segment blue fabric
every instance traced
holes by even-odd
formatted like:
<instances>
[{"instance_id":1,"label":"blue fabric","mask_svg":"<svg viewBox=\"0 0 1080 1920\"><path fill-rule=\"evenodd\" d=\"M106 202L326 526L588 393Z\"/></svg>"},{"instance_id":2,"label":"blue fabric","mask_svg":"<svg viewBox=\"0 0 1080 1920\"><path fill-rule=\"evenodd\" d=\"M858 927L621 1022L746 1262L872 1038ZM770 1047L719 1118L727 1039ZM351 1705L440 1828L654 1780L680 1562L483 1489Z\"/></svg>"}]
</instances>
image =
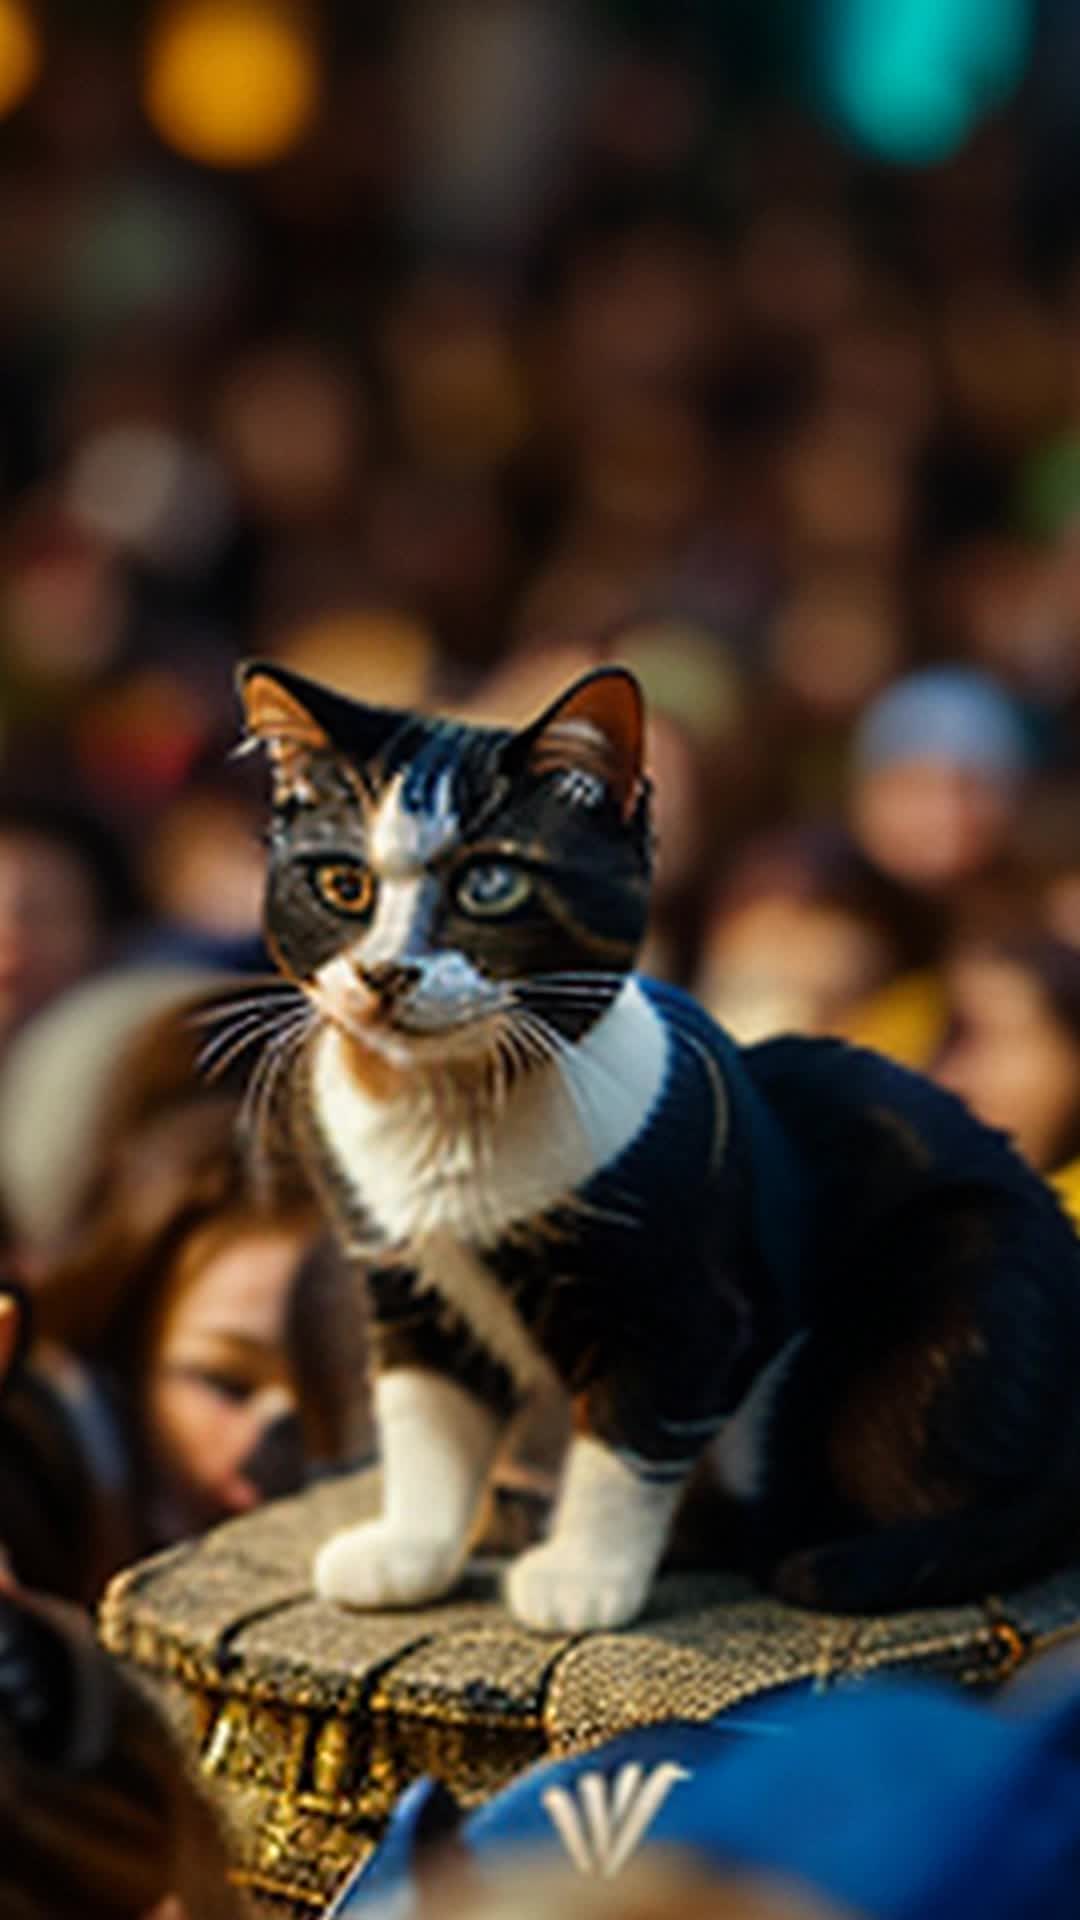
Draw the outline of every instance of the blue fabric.
<instances>
[{"instance_id":1,"label":"blue fabric","mask_svg":"<svg viewBox=\"0 0 1080 1920\"><path fill-rule=\"evenodd\" d=\"M1022 1718L1007 1718L966 1696L926 1685L885 1682L822 1695L791 1689L705 1727L675 1722L627 1735L595 1751L531 1769L474 1814L459 1816L458 1840L478 1864L539 1848L577 1859L582 1870L598 1871L603 1848L617 1842L628 1815L651 1782L652 1808L630 1856L657 1844L687 1849L720 1870L734 1867L778 1874L877 1920L1073 1920L1080 1909L1080 1688L1075 1683L1048 1707ZM340 1895L334 1915L410 1914L415 1863L425 1827L446 1832L448 1799L445 1789L421 1780L404 1796L377 1855ZM590 1826L584 1780L598 1775L608 1816L606 1841Z\"/></svg>"}]
</instances>

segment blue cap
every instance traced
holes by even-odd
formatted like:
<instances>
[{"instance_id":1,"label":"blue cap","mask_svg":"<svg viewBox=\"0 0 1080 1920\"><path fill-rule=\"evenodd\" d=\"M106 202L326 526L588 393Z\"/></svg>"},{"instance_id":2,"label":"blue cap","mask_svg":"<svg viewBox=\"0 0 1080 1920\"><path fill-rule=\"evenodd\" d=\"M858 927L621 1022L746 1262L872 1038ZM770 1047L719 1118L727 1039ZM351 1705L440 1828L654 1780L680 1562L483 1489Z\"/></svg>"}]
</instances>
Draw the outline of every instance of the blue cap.
<instances>
[{"instance_id":1,"label":"blue cap","mask_svg":"<svg viewBox=\"0 0 1080 1920\"><path fill-rule=\"evenodd\" d=\"M801 1692L780 1696L771 1713L758 1711L742 1733L730 1716L713 1725L665 1724L629 1734L589 1753L533 1767L472 1815L457 1809L455 1841L482 1874L485 1865L545 1851L584 1872L612 1876L653 1846L681 1849L717 1871L762 1871L876 1920L1072 1920L1080 1909L1080 1687L1074 1683L1045 1709L1010 1719L968 1696L926 1684L883 1682L820 1695ZM452 1799L445 1788L425 1779L406 1792L374 1857L341 1894L332 1914L403 1920L413 1913L416 1868L431 1837L455 1832Z\"/></svg>"},{"instance_id":2,"label":"blue cap","mask_svg":"<svg viewBox=\"0 0 1080 1920\"><path fill-rule=\"evenodd\" d=\"M856 727L853 744L854 764L860 770L869 770L900 761L933 758L999 777L1014 777L1023 771L1031 758L1023 714L1007 692L991 676L966 667L941 667L909 675L887 688L870 703Z\"/></svg>"}]
</instances>

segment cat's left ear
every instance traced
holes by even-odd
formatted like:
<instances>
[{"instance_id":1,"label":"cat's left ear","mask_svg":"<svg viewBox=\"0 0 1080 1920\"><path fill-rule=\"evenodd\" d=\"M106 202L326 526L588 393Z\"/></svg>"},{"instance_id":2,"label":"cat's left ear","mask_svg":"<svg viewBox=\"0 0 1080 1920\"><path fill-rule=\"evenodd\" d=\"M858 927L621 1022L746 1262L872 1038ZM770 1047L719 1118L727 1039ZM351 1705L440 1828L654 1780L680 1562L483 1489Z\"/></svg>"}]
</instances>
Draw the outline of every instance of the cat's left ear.
<instances>
[{"instance_id":1,"label":"cat's left ear","mask_svg":"<svg viewBox=\"0 0 1080 1920\"><path fill-rule=\"evenodd\" d=\"M513 751L516 762L537 775L558 771L578 774L602 783L616 801L623 819L630 820L645 790L644 753L644 700L638 680L625 668L615 666L598 668L572 684L533 722L514 738Z\"/></svg>"}]
</instances>

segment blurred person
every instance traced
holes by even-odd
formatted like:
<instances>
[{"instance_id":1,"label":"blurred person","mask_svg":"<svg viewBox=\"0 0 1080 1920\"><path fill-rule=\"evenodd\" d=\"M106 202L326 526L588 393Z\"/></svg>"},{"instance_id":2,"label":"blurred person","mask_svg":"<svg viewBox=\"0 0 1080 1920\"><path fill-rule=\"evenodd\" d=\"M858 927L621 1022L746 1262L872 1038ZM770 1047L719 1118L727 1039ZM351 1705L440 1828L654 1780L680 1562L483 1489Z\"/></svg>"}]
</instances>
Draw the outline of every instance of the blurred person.
<instances>
[{"instance_id":1,"label":"blurred person","mask_svg":"<svg viewBox=\"0 0 1080 1920\"><path fill-rule=\"evenodd\" d=\"M953 417L966 424L981 441L1011 453L1021 451L1056 420L1064 394L1063 336L1047 303L1014 273L977 272L955 277L946 290L940 313L940 348L945 400Z\"/></svg>"},{"instance_id":2,"label":"blurred person","mask_svg":"<svg viewBox=\"0 0 1080 1920\"><path fill-rule=\"evenodd\" d=\"M409 281L389 304L381 336L381 357L397 429L406 459L426 467L489 468L506 461L523 442L529 427L529 398L513 332L508 301L493 277L428 267Z\"/></svg>"},{"instance_id":3,"label":"blurred person","mask_svg":"<svg viewBox=\"0 0 1080 1920\"><path fill-rule=\"evenodd\" d=\"M0 1592L0 1906L7 1920L71 1920L79 1913L97 1920L240 1920L249 1909L228 1884L225 1846L212 1810L192 1780L163 1718L140 1687L96 1644L89 1622L74 1610L18 1591Z\"/></svg>"},{"instance_id":4,"label":"blurred person","mask_svg":"<svg viewBox=\"0 0 1080 1920\"><path fill-rule=\"evenodd\" d=\"M401 607L432 628L440 649L439 665L453 696L461 687L469 687L497 659L505 643L505 603L516 566L514 534L508 502L493 475L404 466L386 471L373 495L365 533L364 553L375 597Z\"/></svg>"},{"instance_id":5,"label":"blurred person","mask_svg":"<svg viewBox=\"0 0 1080 1920\"><path fill-rule=\"evenodd\" d=\"M586 135L590 155L598 157L603 168L643 179L666 180L693 158L707 126L709 106L707 77L676 50L638 39L610 46L603 64L596 73L588 104Z\"/></svg>"},{"instance_id":6,"label":"blurred person","mask_svg":"<svg viewBox=\"0 0 1080 1920\"><path fill-rule=\"evenodd\" d=\"M60 1092L62 1118L75 1106L74 1171L60 1151L61 1191L43 1174L31 1209L19 1185L11 1186L19 1255L32 1287L37 1339L6 1418L0 1512L17 1570L27 1581L83 1599L95 1597L107 1576L139 1554L302 1482L304 1470L289 1329L300 1272L319 1225L307 1189L280 1172L257 1182L246 1138L238 1126L246 1079L271 1064L254 1052L261 1038L247 1019L252 988L234 985L222 1013L220 984L194 991L198 975L149 971L129 978L140 990L138 1020L123 1019L128 975L111 982L113 1002L79 1009L103 1044L88 1086ZM196 1056L205 1048L222 1078L213 1089L197 1081ZM28 1103L6 1084L2 1092L14 1132ZM53 1050L72 1081L64 1023ZM42 1125L56 1112L55 1096L45 1098ZM21 1084L34 1093L33 1055ZM49 1215L63 1201L60 1223Z\"/></svg>"},{"instance_id":7,"label":"blurred person","mask_svg":"<svg viewBox=\"0 0 1080 1920\"><path fill-rule=\"evenodd\" d=\"M700 902L711 848L703 758L691 731L670 713L658 708L650 712L646 723L645 764L653 791L653 818L656 848L651 884L649 921L641 954L641 969L659 978L683 982L692 966L700 931Z\"/></svg>"},{"instance_id":8,"label":"blurred person","mask_svg":"<svg viewBox=\"0 0 1080 1920\"><path fill-rule=\"evenodd\" d=\"M124 848L102 823L73 804L11 794L0 797L0 1046L6 1044L25 1020L114 957L136 914L137 898Z\"/></svg>"},{"instance_id":9,"label":"blurred person","mask_svg":"<svg viewBox=\"0 0 1080 1920\"><path fill-rule=\"evenodd\" d=\"M312 678L324 680L356 698L398 708L423 708L428 701L433 670L433 637L425 625L391 607L371 607L360 605L328 609L279 632L269 650L278 663Z\"/></svg>"},{"instance_id":10,"label":"blurred person","mask_svg":"<svg viewBox=\"0 0 1080 1920\"><path fill-rule=\"evenodd\" d=\"M578 548L638 574L669 570L680 548L699 523L706 509L713 451L708 432L692 407L668 394L627 395L612 414L587 422L578 441L574 501L566 535Z\"/></svg>"},{"instance_id":11,"label":"blurred person","mask_svg":"<svg viewBox=\"0 0 1080 1920\"><path fill-rule=\"evenodd\" d=\"M463 1870L452 1852L426 1866L423 1888L416 1903L405 1911L419 1920L547 1920L556 1911L565 1920L844 1920L839 1910L769 1876L712 1872L674 1848L668 1855L632 1865L613 1880L583 1875L577 1867L552 1865L535 1860L486 1872L482 1877ZM365 1907L346 1898L332 1906L326 1920L344 1920L350 1913L363 1914ZM846 1920L858 1920L848 1909Z\"/></svg>"},{"instance_id":12,"label":"blurred person","mask_svg":"<svg viewBox=\"0 0 1080 1920\"><path fill-rule=\"evenodd\" d=\"M144 966L129 964L112 967L67 991L24 1024L0 1062L0 1209L19 1270L29 1276L61 1250L76 1227L92 1186L117 1134L135 1129L173 1099L188 1095L196 1084L197 1030L169 1017L203 990L224 990L230 977L217 970L158 962Z\"/></svg>"},{"instance_id":13,"label":"blurred person","mask_svg":"<svg viewBox=\"0 0 1080 1920\"><path fill-rule=\"evenodd\" d=\"M0 600L4 637L4 677L9 701L20 716L31 721L72 704L119 659L127 635L129 612L129 582L118 556L108 542L43 492L24 501L6 530L4 582Z\"/></svg>"},{"instance_id":14,"label":"blurred person","mask_svg":"<svg viewBox=\"0 0 1080 1920\"><path fill-rule=\"evenodd\" d=\"M749 334L797 344L827 341L857 311L865 272L849 222L830 204L802 204L793 198L774 200L756 209L736 250L735 289L743 325Z\"/></svg>"},{"instance_id":15,"label":"blurred person","mask_svg":"<svg viewBox=\"0 0 1080 1920\"><path fill-rule=\"evenodd\" d=\"M879 437L901 454L910 455L921 449L935 422L938 396L935 365L924 319L917 306L900 295L868 301L864 308L853 313L824 337L819 372L823 414L867 422Z\"/></svg>"},{"instance_id":16,"label":"blurred person","mask_svg":"<svg viewBox=\"0 0 1080 1920\"><path fill-rule=\"evenodd\" d=\"M1080 1224L1080 948L1050 933L1026 930L1007 936L959 944L944 972L946 1024L942 1045L930 1069L939 1082L962 1096L978 1117L1008 1133L1022 1153L1037 1170L1053 1177L1073 1218Z\"/></svg>"},{"instance_id":17,"label":"blurred person","mask_svg":"<svg viewBox=\"0 0 1080 1920\"><path fill-rule=\"evenodd\" d=\"M1032 897L1029 910L1052 934L1080 950L1080 767L1066 762L1046 770L1031 785L1011 837L1012 853Z\"/></svg>"},{"instance_id":18,"label":"blurred person","mask_svg":"<svg viewBox=\"0 0 1080 1920\"><path fill-rule=\"evenodd\" d=\"M824 825L798 827L759 836L737 854L712 902L704 928L695 992L713 1016L745 1043L786 1031L846 1034L848 1022L867 997L933 957L940 937L938 914L876 869L842 828Z\"/></svg>"},{"instance_id":19,"label":"blurred person","mask_svg":"<svg viewBox=\"0 0 1080 1920\"><path fill-rule=\"evenodd\" d=\"M597 635L626 624L641 609L641 583L626 563L617 564L614 557L582 551L576 540L566 538L528 580L514 610L511 649L506 660L512 669L515 645L527 651L548 644L561 649L567 634ZM492 663L497 675L502 664L498 659ZM545 689L555 682L546 681Z\"/></svg>"},{"instance_id":20,"label":"blurred person","mask_svg":"<svg viewBox=\"0 0 1080 1920\"><path fill-rule=\"evenodd\" d=\"M812 816L842 811L845 799L851 730L866 706L907 666L908 640L898 585L890 569L875 564L836 558L806 564L796 570L762 626L759 728L781 776L785 805Z\"/></svg>"},{"instance_id":21,"label":"blurred person","mask_svg":"<svg viewBox=\"0 0 1080 1920\"><path fill-rule=\"evenodd\" d=\"M172 799L152 827L141 851L140 869L146 897L154 922L136 957L256 972L268 964L261 936L261 893L263 860L258 803L247 769L241 763L226 767L215 764L198 769Z\"/></svg>"},{"instance_id":22,"label":"blurred person","mask_svg":"<svg viewBox=\"0 0 1080 1920\"><path fill-rule=\"evenodd\" d=\"M553 191L564 180L572 137L580 119L589 61L587 30L577 9L558 0L503 0L497 8L475 6L468 0L413 0L404 10L397 52L397 89L405 127L404 214L414 244L437 253L456 250L512 255L523 246Z\"/></svg>"},{"instance_id":23,"label":"blurred person","mask_svg":"<svg viewBox=\"0 0 1080 1920\"><path fill-rule=\"evenodd\" d=\"M345 511L367 461L369 428L366 396L352 371L307 340L282 338L248 348L226 370L214 402L213 428L218 452L240 505L249 516L280 533L297 526L338 520Z\"/></svg>"},{"instance_id":24,"label":"blurred person","mask_svg":"<svg viewBox=\"0 0 1080 1920\"><path fill-rule=\"evenodd\" d=\"M845 558L880 565L894 562L903 551L910 530L911 492L907 460L873 424L863 419L820 415L807 421L790 438L780 456L777 473L786 544L794 558Z\"/></svg>"},{"instance_id":25,"label":"blurred person","mask_svg":"<svg viewBox=\"0 0 1080 1920\"><path fill-rule=\"evenodd\" d=\"M1080 659L1075 642L1080 612L1080 563L1069 539L1057 543L1000 533L964 541L947 550L927 577L927 597L938 626L951 648L975 667L992 675L1023 707L1033 729L1050 754L1068 752L1070 714L1080 694Z\"/></svg>"},{"instance_id":26,"label":"blurred person","mask_svg":"<svg viewBox=\"0 0 1080 1920\"><path fill-rule=\"evenodd\" d=\"M402 1920L485 1920L557 1910L569 1915L659 1919L660 1915L841 1916L881 1920L1072 1920L1080 1863L1080 1701L1075 1672L1059 1669L1055 1683L1016 1691L999 1709L942 1683L866 1678L859 1684L778 1688L709 1724L675 1720L632 1731L585 1752L538 1762L478 1808L464 1808L439 1781L421 1778L400 1799L378 1848L330 1908L336 1920L392 1912Z\"/></svg>"},{"instance_id":27,"label":"blurred person","mask_svg":"<svg viewBox=\"0 0 1080 1920\"><path fill-rule=\"evenodd\" d=\"M862 713L853 737L849 803L851 827L865 855L893 880L928 896L938 898L990 872L1005 859L1009 833L1020 808L1032 756L1023 720L1015 704L993 678L966 667L938 667L911 674L886 688Z\"/></svg>"},{"instance_id":28,"label":"blurred person","mask_svg":"<svg viewBox=\"0 0 1080 1920\"><path fill-rule=\"evenodd\" d=\"M744 674L734 650L720 631L702 621L663 612L637 617L612 631L606 651L609 658L626 666L640 679L649 708L658 708L675 719L692 734L704 754L728 753L736 747L739 728L744 718Z\"/></svg>"},{"instance_id":29,"label":"blurred person","mask_svg":"<svg viewBox=\"0 0 1080 1920\"><path fill-rule=\"evenodd\" d=\"M697 762L689 796L699 814L692 836L696 861L679 860L703 895L707 868L755 829L765 808L764 793L776 770L767 763L769 751L762 725L757 685L730 631L738 629L738 621L663 612L643 615L639 610L610 629L604 657L629 667L643 686L648 711L673 722L683 732ZM658 857L665 860L662 826Z\"/></svg>"},{"instance_id":30,"label":"blurred person","mask_svg":"<svg viewBox=\"0 0 1080 1920\"><path fill-rule=\"evenodd\" d=\"M272 1206L253 1197L245 1152L238 1140L236 1099L203 1092L167 1107L133 1133L116 1141L71 1247L37 1276L38 1371L61 1378L72 1357L84 1374L84 1392L95 1398L100 1423L111 1428L114 1493L126 1507L130 1559L302 1484L303 1468L295 1388L284 1343L289 1292L317 1229L313 1209L303 1197Z\"/></svg>"},{"instance_id":31,"label":"blurred person","mask_svg":"<svg viewBox=\"0 0 1080 1920\"><path fill-rule=\"evenodd\" d=\"M145 829L176 796L193 773L215 727L214 699L209 689L192 684L192 646L181 668L164 663L140 665L133 662L125 671L89 691L69 720L67 735L79 782L102 813L137 849Z\"/></svg>"},{"instance_id":32,"label":"blurred person","mask_svg":"<svg viewBox=\"0 0 1080 1920\"><path fill-rule=\"evenodd\" d=\"M599 425L631 401L691 395L708 361L713 321L713 246L691 216L631 211L627 217L593 221L569 248L560 287L552 304L544 353L536 363L547 424L576 433L584 422Z\"/></svg>"},{"instance_id":33,"label":"blurred person","mask_svg":"<svg viewBox=\"0 0 1080 1920\"><path fill-rule=\"evenodd\" d=\"M775 686L795 703L805 732L818 723L850 724L872 698L897 676L904 664L905 644L897 589L886 570L844 563L812 567L796 576L775 612L768 637L768 671Z\"/></svg>"},{"instance_id":34,"label":"blurred person","mask_svg":"<svg viewBox=\"0 0 1080 1920\"><path fill-rule=\"evenodd\" d=\"M561 636L557 625L548 631L522 641L508 649L466 701L461 702L461 717L479 724L520 727L550 695L551 686L567 682L599 665L603 656L599 642L583 639L575 643Z\"/></svg>"}]
</instances>

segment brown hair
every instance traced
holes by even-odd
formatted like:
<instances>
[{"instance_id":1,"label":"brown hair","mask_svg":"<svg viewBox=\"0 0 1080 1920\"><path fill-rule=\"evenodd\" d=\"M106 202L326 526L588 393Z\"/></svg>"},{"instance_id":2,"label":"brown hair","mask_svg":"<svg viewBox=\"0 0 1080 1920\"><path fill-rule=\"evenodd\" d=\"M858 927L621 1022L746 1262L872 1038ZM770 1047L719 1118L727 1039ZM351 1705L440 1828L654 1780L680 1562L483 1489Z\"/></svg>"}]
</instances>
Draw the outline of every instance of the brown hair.
<instances>
[{"instance_id":1,"label":"brown hair","mask_svg":"<svg viewBox=\"0 0 1080 1920\"><path fill-rule=\"evenodd\" d=\"M149 1360L179 1275L189 1278L192 1264L224 1245L268 1228L294 1233L300 1246L317 1222L310 1203L261 1204L252 1191L243 1150L237 1138L235 1100L204 1093L156 1116L142 1131L118 1142L89 1214L72 1248L46 1271L35 1291L37 1329L44 1340L71 1352L89 1366L106 1395L119 1425L130 1468L130 1495L124 1507L135 1553L159 1544L151 1522L155 1467L145 1402Z\"/></svg>"},{"instance_id":2,"label":"brown hair","mask_svg":"<svg viewBox=\"0 0 1080 1920\"><path fill-rule=\"evenodd\" d=\"M280 1212L263 1207L253 1194L242 1147L237 1137L237 1103L230 1097L202 1093L156 1115L147 1125L115 1143L73 1246L53 1262L36 1291L40 1333L84 1355L122 1364L138 1351L159 1290L184 1245L196 1231L227 1214L234 1226L299 1219L308 1211L292 1198Z\"/></svg>"},{"instance_id":3,"label":"brown hair","mask_svg":"<svg viewBox=\"0 0 1080 1920\"><path fill-rule=\"evenodd\" d=\"M86 1620L73 1610L13 1596L0 1596L0 1643L5 1653L0 1698L0 1909L7 1920L69 1920L76 1914L93 1915L93 1920L144 1920L169 1894L179 1900L190 1920L241 1920L248 1909L227 1884L225 1849L210 1807L190 1781L159 1712L93 1640Z\"/></svg>"},{"instance_id":4,"label":"brown hair","mask_svg":"<svg viewBox=\"0 0 1080 1920\"><path fill-rule=\"evenodd\" d=\"M483 1880L450 1857L443 1866L433 1865L429 1881L423 1886L420 1910L426 1920L545 1920L554 1912L566 1920L840 1920L837 1909L811 1892L768 1876L743 1872L719 1873L678 1852L658 1848L650 1859L637 1862L612 1880L586 1878L565 1866L552 1866L543 1861L507 1865L501 1872L485 1867Z\"/></svg>"}]
</instances>

